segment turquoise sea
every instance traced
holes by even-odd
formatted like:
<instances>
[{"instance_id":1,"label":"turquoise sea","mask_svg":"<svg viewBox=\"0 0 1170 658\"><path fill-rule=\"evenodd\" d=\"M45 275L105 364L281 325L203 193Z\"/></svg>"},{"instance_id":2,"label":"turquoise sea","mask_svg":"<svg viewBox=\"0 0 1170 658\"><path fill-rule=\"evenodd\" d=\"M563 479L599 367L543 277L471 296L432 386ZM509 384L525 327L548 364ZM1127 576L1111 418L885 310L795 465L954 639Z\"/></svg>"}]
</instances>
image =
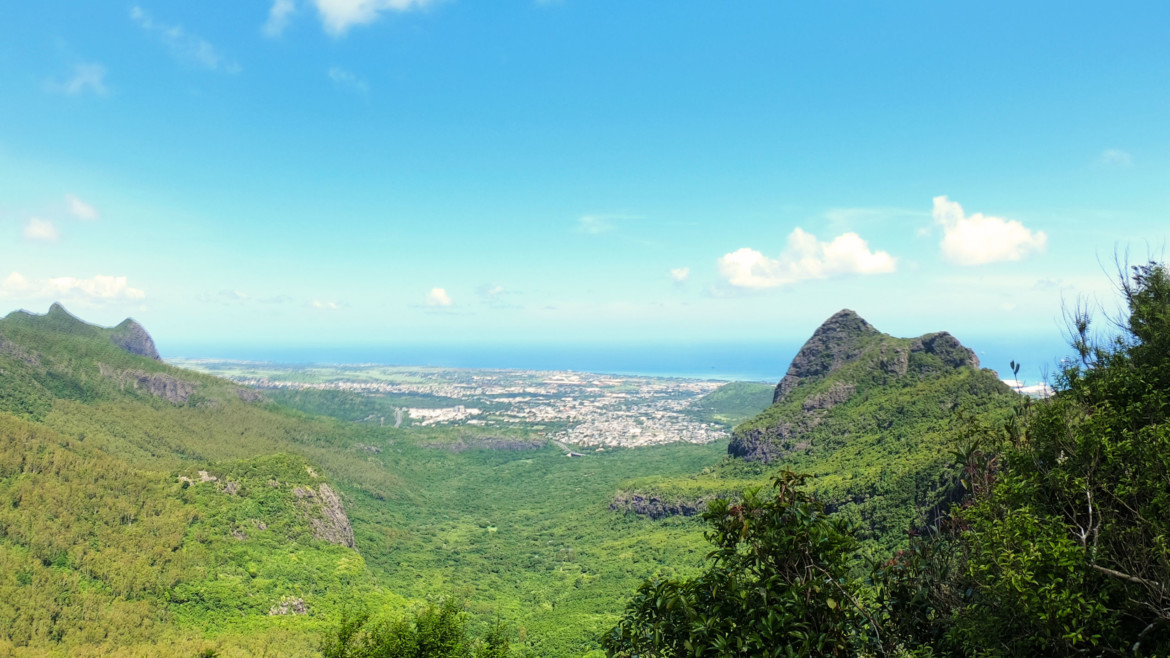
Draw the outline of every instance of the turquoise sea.
<instances>
[{"instance_id":1,"label":"turquoise sea","mask_svg":"<svg viewBox=\"0 0 1170 658\"><path fill-rule=\"evenodd\" d=\"M654 343L525 343L466 344L412 343L376 345L239 345L217 344L160 346L165 357L236 359L290 364L337 363L373 363L390 365L496 369L555 370L745 381L778 382L802 343L766 342L718 342L690 343L665 341ZM1041 381L1046 373L1056 373L1060 357L1068 353L1059 337L1034 339L959 337L977 352L983 366L994 369L1004 378L1010 377L1009 362L1015 360L1022 364L1020 375L1027 384Z\"/></svg>"}]
</instances>

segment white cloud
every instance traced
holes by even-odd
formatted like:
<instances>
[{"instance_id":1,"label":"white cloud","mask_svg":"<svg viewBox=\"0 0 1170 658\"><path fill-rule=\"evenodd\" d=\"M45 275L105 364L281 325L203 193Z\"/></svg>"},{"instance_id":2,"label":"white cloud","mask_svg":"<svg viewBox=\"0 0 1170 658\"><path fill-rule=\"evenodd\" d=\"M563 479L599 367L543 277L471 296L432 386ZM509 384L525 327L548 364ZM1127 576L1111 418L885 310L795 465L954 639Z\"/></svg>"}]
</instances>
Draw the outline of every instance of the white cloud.
<instances>
[{"instance_id":1,"label":"white cloud","mask_svg":"<svg viewBox=\"0 0 1170 658\"><path fill-rule=\"evenodd\" d=\"M138 6L134 6L130 12L130 18L145 31L159 39L176 59L211 70L237 74L241 69L238 63L224 56L211 44L198 36L189 34L179 25L168 25L156 22L150 15Z\"/></svg>"},{"instance_id":2,"label":"white cloud","mask_svg":"<svg viewBox=\"0 0 1170 658\"><path fill-rule=\"evenodd\" d=\"M1132 166L1133 162L1132 155L1124 150L1110 148L1103 151L1099 157L1098 161L1102 166L1124 168Z\"/></svg>"},{"instance_id":3,"label":"white cloud","mask_svg":"<svg viewBox=\"0 0 1170 658\"><path fill-rule=\"evenodd\" d=\"M23 236L28 239L46 241L54 241L58 239L59 233L55 226L50 221L34 217L29 220L23 231Z\"/></svg>"},{"instance_id":4,"label":"white cloud","mask_svg":"<svg viewBox=\"0 0 1170 658\"><path fill-rule=\"evenodd\" d=\"M296 6L293 0L274 0L269 12L268 18L262 29L264 35L272 38L279 37L284 31L291 19L291 15L296 12Z\"/></svg>"},{"instance_id":5,"label":"white cloud","mask_svg":"<svg viewBox=\"0 0 1170 658\"><path fill-rule=\"evenodd\" d=\"M5 296L18 295L25 298L38 299L99 301L120 300L139 300L145 298L145 293L141 290L129 286L127 277L99 275L85 279L70 277L56 277L45 280L31 281L17 272L12 272L0 284L0 294Z\"/></svg>"},{"instance_id":6,"label":"white cloud","mask_svg":"<svg viewBox=\"0 0 1170 658\"><path fill-rule=\"evenodd\" d=\"M426 302L427 306L440 307L448 307L452 305L452 301L445 289L437 287L430 289L426 297Z\"/></svg>"},{"instance_id":7,"label":"white cloud","mask_svg":"<svg viewBox=\"0 0 1170 658\"><path fill-rule=\"evenodd\" d=\"M141 290L129 286L127 276L110 276L98 275L88 279L79 279L72 277L56 277L48 280L48 288L53 292L64 297L87 297L95 299L141 299L145 297L145 293Z\"/></svg>"},{"instance_id":8,"label":"white cloud","mask_svg":"<svg viewBox=\"0 0 1170 658\"><path fill-rule=\"evenodd\" d=\"M105 95L107 91L104 80L107 71L104 66L94 63L80 63L75 66L73 76L64 80L50 80L45 82L45 89L52 92L70 95L78 95L88 91L92 92L98 95Z\"/></svg>"},{"instance_id":9,"label":"white cloud","mask_svg":"<svg viewBox=\"0 0 1170 658\"><path fill-rule=\"evenodd\" d=\"M690 267L671 268L670 272L672 279L676 282L680 283L684 282L689 278L690 272Z\"/></svg>"},{"instance_id":10,"label":"white cloud","mask_svg":"<svg viewBox=\"0 0 1170 658\"><path fill-rule=\"evenodd\" d=\"M1008 260L1019 260L1032 253L1044 252L1048 236L1043 231L1031 231L1018 221L975 213L967 217L959 203L951 201L944 195L933 198L933 215L935 222L943 227L944 235L941 245L944 256L950 261L960 265L975 265Z\"/></svg>"},{"instance_id":11,"label":"white cloud","mask_svg":"<svg viewBox=\"0 0 1170 658\"><path fill-rule=\"evenodd\" d=\"M30 288L30 284L24 276L19 273L14 271L5 278L0 284L0 292L11 293L21 293L26 291Z\"/></svg>"},{"instance_id":12,"label":"white cloud","mask_svg":"<svg viewBox=\"0 0 1170 658\"><path fill-rule=\"evenodd\" d=\"M96 208L73 195L67 193L66 198L66 203L70 214L79 219L89 221L98 219L99 215Z\"/></svg>"},{"instance_id":13,"label":"white cloud","mask_svg":"<svg viewBox=\"0 0 1170 658\"><path fill-rule=\"evenodd\" d=\"M326 301L314 300L311 304L314 308L322 310L339 310L341 306L337 303L332 301Z\"/></svg>"},{"instance_id":14,"label":"white cloud","mask_svg":"<svg viewBox=\"0 0 1170 658\"><path fill-rule=\"evenodd\" d=\"M383 11L403 12L423 8L433 3L434 0L313 0L326 31L333 36L343 36L352 26L374 22Z\"/></svg>"},{"instance_id":15,"label":"white cloud","mask_svg":"<svg viewBox=\"0 0 1170 658\"><path fill-rule=\"evenodd\" d=\"M338 88L365 94L368 90L368 84L364 79L351 72L339 67L334 66L329 69L327 73L329 77Z\"/></svg>"},{"instance_id":16,"label":"white cloud","mask_svg":"<svg viewBox=\"0 0 1170 658\"><path fill-rule=\"evenodd\" d=\"M787 237L787 246L778 259L768 258L758 251L746 247L724 255L718 262L720 272L732 287L761 288L783 286L804 280L851 274L865 275L895 272L897 259L882 251L871 251L866 242L855 233L845 233L828 242L818 241L814 235L797 228Z\"/></svg>"}]
</instances>

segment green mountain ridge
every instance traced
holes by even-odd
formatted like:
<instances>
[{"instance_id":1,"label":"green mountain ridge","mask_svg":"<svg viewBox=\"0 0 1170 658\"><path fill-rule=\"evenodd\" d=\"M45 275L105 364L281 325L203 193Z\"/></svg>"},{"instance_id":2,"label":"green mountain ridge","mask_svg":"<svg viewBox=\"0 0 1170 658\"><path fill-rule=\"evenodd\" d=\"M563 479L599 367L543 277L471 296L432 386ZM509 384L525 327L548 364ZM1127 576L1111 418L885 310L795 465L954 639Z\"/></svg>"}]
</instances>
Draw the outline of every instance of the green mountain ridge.
<instances>
[{"instance_id":1,"label":"green mountain ridge","mask_svg":"<svg viewBox=\"0 0 1170 658\"><path fill-rule=\"evenodd\" d=\"M851 310L842 310L825 321L809 338L774 391L773 404L757 416L738 425L729 444L727 461L704 472L680 478L647 477L627 482L615 496L612 506L661 518L672 513L695 514L714 498L736 497L745 489L763 484L781 467L813 475L809 489L831 509L857 525L873 551L888 551L905 542L906 533L942 502L953 479L954 416L959 411L990 420L1006 416L1018 396L990 370L980 368L976 355L947 332L929 333L917 338L898 338L882 333Z\"/></svg>"},{"instance_id":2,"label":"green mountain ridge","mask_svg":"<svg viewBox=\"0 0 1170 658\"><path fill-rule=\"evenodd\" d=\"M402 601L377 589L361 555L356 552L343 503L318 464L328 451L311 435L314 424L271 409L250 391L223 380L174 368L158 360L150 335L131 319L109 329L86 324L55 303L44 316L18 310L0 321L0 502L0 589L0 620L5 621L0 647L36 654L107 655L148 646L179 646L193 653L212 646L251 653L274 642L289 655L314 654L319 624L312 612L336 609L356 594ZM207 639L209 627L237 640ZM283 613L309 612L301 622Z\"/></svg>"},{"instance_id":3,"label":"green mountain ridge","mask_svg":"<svg viewBox=\"0 0 1170 658\"><path fill-rule=\"evenodd\" d=\"M320 656L321 639L346 610L366 610L393 624L432 602L453 597L468 616L471 637L484 637L498 618L509 626L515 642L540 656L581 656L599 648L597 637L617 620L622 601L645 577L686 575L701 563L701 528L691 520L657 522L610 512L609 496L619 481L653 472L676 476L716 462L727 443L614 450L571 461L541 434L517 428L503 434L489 428L397 428L353 421L349 399L309 399L313 413L298 411L224 379L177 368L118 343L130 321L110 329L88 325L57 306L44 315L16 312L0 320L0 656L198 654ZM339 419L317 415L337 408Z\"/></svg>"}]
</instances>

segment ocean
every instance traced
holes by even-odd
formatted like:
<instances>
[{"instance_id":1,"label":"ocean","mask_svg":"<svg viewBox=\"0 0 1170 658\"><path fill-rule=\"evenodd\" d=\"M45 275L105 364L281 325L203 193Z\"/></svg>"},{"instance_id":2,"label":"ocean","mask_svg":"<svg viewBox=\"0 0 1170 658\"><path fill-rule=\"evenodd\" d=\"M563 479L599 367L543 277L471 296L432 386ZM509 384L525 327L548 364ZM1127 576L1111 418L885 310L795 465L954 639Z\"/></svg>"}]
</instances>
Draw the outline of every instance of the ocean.
<instances>
[{"instance_id":1,"label":"ocean","mask_svg":"<svg viewBox=\"0 0 1170 658\"><path fill-rule=\"evenodd\" d=\"M328 345L306 346L257 345L177 345L165 349L164 357L210 358L296 364L374 364L483 369L560 370L599 373L777 383L783 376L802 342L750 342L557 344L553 343L463 344L413 343L374 345ZM1056 373L1060 357L1069 353L1059 337L1023 339L1004 337L960 338L979 355L982 366L996 370L1002 378L1011 378L1009 363L1014 360L1021 364L1020 377L1026 384L1044 381L1046 373Z\"/></svg>"}]
</instances>

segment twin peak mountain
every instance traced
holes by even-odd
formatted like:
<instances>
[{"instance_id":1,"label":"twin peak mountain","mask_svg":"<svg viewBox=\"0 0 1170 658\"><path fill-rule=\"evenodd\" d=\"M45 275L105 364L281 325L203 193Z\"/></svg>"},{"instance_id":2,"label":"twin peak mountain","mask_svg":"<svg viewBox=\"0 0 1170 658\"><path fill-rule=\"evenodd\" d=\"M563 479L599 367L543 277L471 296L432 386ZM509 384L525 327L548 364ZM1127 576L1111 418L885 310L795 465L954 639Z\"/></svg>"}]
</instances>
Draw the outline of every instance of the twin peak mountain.
<instances>
[{"instance_id":1,"label":"twin peak mountain","mask_svg":"<svg viewBox=\"0 0 1170 658\"><path fill-rule=\"evenodd\" d=\"M937 389L930 384L963 372L979 374L980 379L997 378L989 371L981 371L976 354L947 332L929 333L916 338L897 338L879 331L852 310L845 309L834 314L815 331L794 358L786 374L775 389L772 407L736 429L728 449L729 454L751 461L771 462L793 452L810 448L812 430L826 422L846 419L833 411L837 406L860 407L864 401L866 410L885 408L882 398L913 386L929 393ZM897 423L896 410L884 409L891 424ZM939 400L941 406L956 406L958 400Z\"/></svg>"}]
</instances>

